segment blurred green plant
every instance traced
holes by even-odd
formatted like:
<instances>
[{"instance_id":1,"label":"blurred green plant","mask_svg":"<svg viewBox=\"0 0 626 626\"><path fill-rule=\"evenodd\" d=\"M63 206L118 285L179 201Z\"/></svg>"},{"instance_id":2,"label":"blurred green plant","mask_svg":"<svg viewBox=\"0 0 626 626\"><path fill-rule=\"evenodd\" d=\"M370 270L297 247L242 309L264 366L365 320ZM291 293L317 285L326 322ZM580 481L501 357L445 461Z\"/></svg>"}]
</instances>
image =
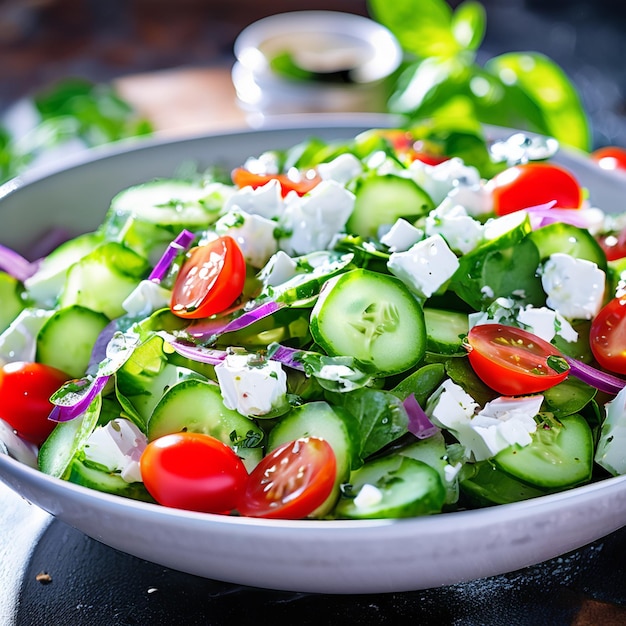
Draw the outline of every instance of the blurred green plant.
<instances>
[{"instance_id":1,"label":"blurred green plant","mask_svg":"<svg viewBox=\"0 0 626 626\"><path fill-rule=\"evenodd\" d=\"M119 96L113 86L80 79L65 79L46 89L35 94L29 101L34 113L35 122L26 133L17 136L8 128L0 126L0 183L20 174L25 168L33 164L39 157L52 149L70 145L89 148L133 137L148 135L153 131L151 123L138 115L131 105Z\"/></svg>"},{"instance_id":2,"label":"blurred green plant","mask_svg":"<svg viewBox=\"0 0 626 626\"><path fill-rule=\"evenodd\" d=\"M388 103L389 112L406 116L411 123L430 119L439 125L471 129L482 123L522 129L552 136L562 144L589 151L591 138L589 121L576 88L562 69L545 55L537 52L512 52L490 58L481 67L476 60L477 52L484 38L487 17L484 6L474 0L465 0L454 10L443 0L368 0L368 9L371 17L389 29L397 38L405 53L405 60L394 84Z\"/></svg>"}]
</instances>

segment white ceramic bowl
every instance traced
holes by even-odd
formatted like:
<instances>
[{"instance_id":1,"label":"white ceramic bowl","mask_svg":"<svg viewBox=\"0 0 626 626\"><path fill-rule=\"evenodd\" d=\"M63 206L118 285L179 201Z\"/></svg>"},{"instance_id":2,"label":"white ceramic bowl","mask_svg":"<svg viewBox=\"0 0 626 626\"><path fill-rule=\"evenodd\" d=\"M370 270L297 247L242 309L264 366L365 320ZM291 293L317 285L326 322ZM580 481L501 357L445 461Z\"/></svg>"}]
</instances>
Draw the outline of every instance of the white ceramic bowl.
<instances>
[{"instance_id":1,"label":"white ceramic bowl","mask_svg":"<svg viewBox=\"0 0 626 626\"><path fill-rule=\"evenodd\" d=\"M307 113L353 111L382 111L385 107L385 94L382 84L399 66L402 59L402 50L394 36L384 27L371 19L357 15L335 11L295 11L269 16L251 24L240 33L234 44L234 52L237 60L231 73L240 104L245 110L271 115L293 112ZM314 67L325 67L330 70L348 63L352 67L350 84L341 84L302 80L290 80L276 74L270 67L270 60L274 54L287 50L292 52Z\"/></svg>"},{"instance_id":2,"label":"white ceramic bowl","mask_svg":"<svg viewBox=\"0 0 626 626\"><path fill-rule=\"evenodd\" d=\"M127 500L52 478L0 454L0 479L23 497L91 537L121 551L184 572L235 583L289 591L335 593L373 593L424 589L512 571L558 556L607 535L626 524L626 476L511 505L404 520L341 521L275 521L195 513ZM193 159L204 165L217 164L233 166L266 149L290 146L307 137L348 138L372 124L380 125L381 119L348 123L337 118L320 120L306 127L260 130L165 142L150 142L100 151L99 159L91 155L48 175L32 174L0 188L0 242L27 250L30 242L52 225L63 225L78 231L96 227L113 195L122 188L157 176L171 175L181 163ZM561 153L559 159L575 171L600 205L617 209L626 191L626 180L606 173L574 154Z\"/></svg>"}]
</instances>

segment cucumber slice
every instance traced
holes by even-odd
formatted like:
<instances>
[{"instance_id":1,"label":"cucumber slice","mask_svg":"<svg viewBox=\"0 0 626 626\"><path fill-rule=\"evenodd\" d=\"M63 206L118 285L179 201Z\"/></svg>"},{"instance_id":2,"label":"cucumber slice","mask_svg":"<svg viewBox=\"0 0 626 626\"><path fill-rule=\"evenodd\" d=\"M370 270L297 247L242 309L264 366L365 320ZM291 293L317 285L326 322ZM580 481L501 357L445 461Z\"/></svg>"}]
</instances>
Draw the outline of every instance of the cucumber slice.
<instances>
[{"instance_id":1,"label":"cucumber slice","mask_svg":"<svg viewBox=\"0 0 626 626\"><path fill-rule=\"evenodd\" d=\"M366 369L382 377L403 372L415 366L425 355L426 334L423 310L404 284L394 277L362 269L355 269L331 279L325 284L311 313L310 328L314 340L331 356L351 356L358 360Z\"/></svg>"},{"instance_id":2,"label":"cucumber slice","mask_svg":"<svg viewBox=\"0 0 626 626\"><path fill-rule=\"evenodd\" d=\"M426 327L427 342L426 349L428 351L443 354L456 354L464 352L463 345L463 339L469 332L468 314L460 312L445 310L428 307L424 307L424 315Z\"/></svg>"},{"instance_id":3,"label":"cucumber slice","mask_svg":"<svg viewBox=\"0 0 626 626\"><path fill-rule=\"evenodd\" d=\"M76 305L72 306L55 311L42 327L37 336L37 360L43 363L57 368L65 372L75 379L83 376L89 364L93 347L99 334L110 321L104 314Z\"/></svg>"},{"instance_id":4,"label":"cucumber slice","mask_svg":"<svg viewBox=\"0 0 626 626\"><path fill-rule=\"evenodd\" d=\"M593 438L591 429L585 419L578 413L563 418L558 422L545 423L539 426L533 437L532 443L524 447L512 446L498 453L494 459L495 466L517 479L537 488L562 489L573 487L588 481L591 477L593 460Z\"/></svg>"},{"instance_id":5,"label":"cucumber slice","mask_svg":"<svg viewBox=\"0 0 626 626\"><path fill-rule=\"evenodd\" d=\"M529 236L538 248L542 262L547 260L551 254L558 252L564 253L577 258L588 260L595 263L603 271L607 272L607 261L606 256L599 244L589 231L563 222L556 222L534 230Z\"/></svg>"},{"instance_id":6,"label":"cucumber slice","mask_svg":"<svg viewBox=\"0 0 626 626\"><path fill-rule=\"evenodd\" d=\"M371 175L359 180L355 190L355 205L346 226L347 232L365 237L372 237L376 236L381 226L395 223L398 218L402 218L413 221L425 215L435 207L429 195L414 180L391 174L385 175Z\"/></svg>"},{"instance_id":7,"label":"cucumber slice","mask_svg":"<svg viewBox=\"0 0 626 626\"><path fill-rule=\"evenodd\" d=\"M60 302L61 308L76 304L101 312L111 319L121 316L125 313L122 303L150 268L147 260L128 248L116 242L110 242L100 246L77 262L68 271Z\"/></svg>"},{"instance_id":8,"label":"cucumber slice","mask_svg":"<svg viewBox=\"0 0 626 626\"><path fill-rule=\"evenodd\" d=\"M152 441L164 435L184 431L208 434L228 445L241 457L249 472L262 458L261 443L264 433L251 419L225 407L218 384L212 382L191 378L182 381L167 390L157 404L148 422L147 429L148 440Z\"/></svg>"},{"instance_id":9,"label":"cucumber slice","mask_svg":"<svg viewBox=\"0 0 626 626\"><path fill-rule=\"evenodd\" d=\"M2 333L25 307L25 302L22 297L23 288L18 280L7 273L0 271L0 301L2 305L0 309L0 333Z\"/></svg>"},{"instance_id":10,"label":"cucumber slice","mask_svg":"<svg viewBox=\"0 0 626 626\"><path fill-rule=\"evenodd\" d=\"M137 500L154 503L154 500L147 491L143 483L139 482L129 483L125 481L118 475L88 466L79 459L74 459L70 466L67 480L91 489Z\"/></svg>"},{"instance_id":11,"label":"cucumber slice","mask_svg":"<svg viewBox=\"0 0 626 626\"><path fill-rule=\"evenodd\" d=\"M446 491L438 471L421 461L398 454L371 461L352 473L350 478L351 492L357 497L351 498L345 496L340 499L335 509L336 516L340 518L359 519L394 518L413 517L441 512L446 496ZM360 502L361 490L368 484L377 496Z\"/></svg>"},{"instance_id":12,"label":"cucumber slice","mask_svg":"<svg viewBox=\"0 0 626 626\"><path fill-rule=\"evenodd\" d=\"M460 492L475 506L488 506L500 504L504 504L521 501L551 493L549 489L540 489L518 480L499 469L490 461L486 461L470 466L466 465L464 470L469 473L460 480Z\"/></svg>"},{"instance_id":13,"label":"cucumber slice","mask_svg":"<svg viewBox=\"0 0 626 626\"><path fill-rule=\"evenodd\" d=\"M268 452L286 443L304 437L314 437L325 439L331 446L335 454L337 465L337 476L333 490L326 502L313 513L311 517L323 517L334 507L340 492L340 485L348 479L352 467L358 460L359 427L355 418L345 410L339 407L334 407L323 401L318 401L305 404L297 407L281 418L279 422L273 427L268 436Z\"/></svg>"}]
</instances>

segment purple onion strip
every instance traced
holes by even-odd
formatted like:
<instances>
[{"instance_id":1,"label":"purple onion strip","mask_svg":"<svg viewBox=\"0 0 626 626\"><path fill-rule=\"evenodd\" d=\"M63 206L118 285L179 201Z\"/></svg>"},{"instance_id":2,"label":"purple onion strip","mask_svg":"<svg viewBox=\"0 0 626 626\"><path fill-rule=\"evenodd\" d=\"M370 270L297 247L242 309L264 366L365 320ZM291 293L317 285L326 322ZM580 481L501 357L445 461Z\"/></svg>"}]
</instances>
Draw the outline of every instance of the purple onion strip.
<instances>
[{"instance_id":1,"label":"purple onion strip","mask_svg":"<svg viewBox=\"0 0 626 626\"><path fill-rule=\"evenodd\" d=\"M403 405L409 417L408 430L419 439L426 439L436 434L440 430L429 418L418 402L413 392L403 401Z\"/></svg>"},{"instance_id":2,"label":"purple onion strip","mask_svg":"<svg viewBox=\"0 0 626 626\"><path fill-rule=\"evenodd\" d=\"M49 416L49 419L56 422L65 422L76 418L83 414L87 409L96 396L100 394L108 382L110 377L107 375L97 377L87 385L81 391L74 394L75 398L71 403L63 404L56 404Z\"/></svg>"},{"instance_id":3,"label":"purple onion strip","mask_svg":"<svg viewBox=\"0 0 626 626\"><path fill-rule=\"evenodd\" d=\"M159 260L150 274L148 280L159 282L163 279L177 255L183 250L187 249L195 237L194 233L184 229L169 245Z\"/></svg>"},{"instance_id":4,"label":"purple onion strip","mask_svg":"<svg viewBox=\"0 0 626 626\"><path fill-rule=\"evenodd\" d=\"M616 376L607 373L591 366L581 361L565 356L565 359L570 367L570 373L577 378L603 392L615 395L621 391L626 385L626 381Z\"/></svg>"},{"instance_id":5,"label":"purple onion strip","mask_svg":"<svg viewBox=\"0 0 626 626\"><path fill-rule=\"evenodd\" d=\"M37 270L39 263L38 261L32 263L15 251L0 244L0 270L4 271L18 280L22 282L33 275Z\"/></svg>"}]
</instances>

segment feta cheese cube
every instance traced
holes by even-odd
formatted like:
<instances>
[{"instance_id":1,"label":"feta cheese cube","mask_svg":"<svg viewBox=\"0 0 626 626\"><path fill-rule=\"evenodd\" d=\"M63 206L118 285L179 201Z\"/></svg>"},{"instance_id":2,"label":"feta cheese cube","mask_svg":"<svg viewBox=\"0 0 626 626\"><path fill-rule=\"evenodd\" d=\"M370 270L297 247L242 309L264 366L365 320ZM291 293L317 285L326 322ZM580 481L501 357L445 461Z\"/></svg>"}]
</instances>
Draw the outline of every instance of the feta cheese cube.
<instances>
[{"instance_id":1,"label":"feta cheese cube","mask_svg":"<svg viewBox=\"0 0 626 626\"><path fill-rule=\"evenodd\" d=\"M44 324L54 312L43 309L29 307L22 310L6 329L0 335L0 364L5 363L19 361L34 362L36 354L37 335Z\"/></svg>"},{"instance_id":2,"label":"feta cheese cube","mask_svg":"<svg viewBox=\"0 0 626 626\"><path fill-rule=\"evenodd\" d=\"M237 241L244 255L246 262L256 268L262 268L278 248L278 242L275 236L277 224L276 222L256 214L250 214L243 211L232 211L218 220L215 225L215 232L220 235L229 235Z\"/></svg>"},{"instance_id":3,"label":"feta cheese cube","mask_svg":"<svg viewBox=\"0 0 626 626\"><path fill-rule=\"evenodd\" d=\"M347 221L353 210L355 199L354 194L335 181L322 181L307 194L301 197L295 194L288 194L285 199L286 205L285 212L280 225L291 235L280 240L281 249L292 255L305 255L317 250L325 250L336 235L344 230Z\"/></svg>"},{"instance_id":4,"label":"feta cheese cube","mask_svg":"<svg viewBox=\"0 0 626 626\"><path fill-rule=\"evenodd\" d=\"M441 428L448 429L454 431L461 425L467 424L474 414L479 405L475 401L470 395L465 392L461 386L455 383L451 379L446 379L431 396L428 401L425 408L426 413L433 423Z\"/></svg>"},{"instance_id":5,"label":"feta cheese cube","mask_svg":"<svg viewBox=\"0 0 626 626\"><path fill-rule=\"evenodd\" d=\"M363 172L363 166L361 162L355 155L349 153L345 153L340 155L331 161L326 163L321 163L317 166L317 170L320 176L323 180L333 180L344 185Z\"/></svg>"},{"instance_id":6,"label":"feta cheese cube","mask_svg":"<svg viewBox=\"0 0 626 626\"><path fill-rule=\"evenodd\" d=\"M353 501L354 505L357 509L367 509L380 503L383 498L383 493L376 486L366 483L360 489Z\"/></svg>"},{"instance_id":7,"label":"feta cheese cube","mask_svg":"<svg viewBox=\"0 0 626 626\"><path fill-rule=\"evenodd\" d=\"M593 262L583 259L576 258L564 253L556 253L551 255L540 270L542 285L547 295L546 303L551 308L567 319L591 319L597 314L602 306L605 289L606 277L604 272Z\"/></svg>"},{"instance_id":8,"label":"feta cheese cube","mask_svg":"<svg viewBox=\"0 0 626 626\"><path fill-rule=\"evenodd\" d=\"M297 262L291 257L283 251L279 250L273 255L259 273L258 277L265 287L274 287L281 284L294 277L297 272Z\"/></svg>"},{"instance_id":9,"label":"feta cheese cube","mask_svg":"<svg viewBox=\"0 0 626 626\"><path fill-rule=\"evenodd\" d=\"M474 249L481 242L483 235L483 227L481 223L468 215L466 210L461 205L455 204L448 200L444 200L441 204L428 215L425 220L425 231L427 236L438 234L442 236L455 253L466 254Z\"/></svg>"},{"instance_id":10,"label":"feta cheese cube","mask_svg":"<svg viewBox=\"0 0 626 626\"><path fill-rule=\"evenodd\" d=\"M287 382L286 375L280 363L269 360L259 361L252 355L234 353L227 356L215 369L225 406L245 416L264 416L286 404Z\"/></svg>"},{"instance_id":11,"label":"feta cheese cube","mask_svg":"<svg viewBox=\"0 0 626 626\"><path fill-rule=\"evenodd\" d=\"M435 205L439 205L453 188L461 184L472 186L480 183L481 179L478 170L472 166L466 166L460 158L454 157L434 166L428 165L416 159L409 167L409 171L413 179L429 194Z\"/></svg>"},{"instance_id":12,"label":"feta cheese cube","mask_svg":"<svg viewBox=\"0 0 626 626\"><path fill-rule=\"evenodd\" d=\"M127 482L141 482L141 478L139 462L142 453L147 445L147 438L129 419L119 418L111 421L105 425L97 427L89 437L84 447L85 457L90 461L104 467L107 471L118 473Z\"/></svg>"},{"instance_id":13,"label":"feta cheese cube","mask_svg":"<svg viewBox=\"0 0 626 626\"><path fill-rule=\"evenodd\" d=\"M137 286L126 298L122 303L124 310L130 315L138 317L147 317L157 310L168 306L171 298L171 291L160 286L158 282L147 280L142 280Z\"/></svg>"},{"instance_id":14,"label":"feta cheese cube","mask_svg":"<svg viewBox=\"0 0 626 626\"><path fill-rule=\"evenodd\" d=\"M253 215L258 215L267 219L277 218L284 212L284 202L282 196L282 189L278 180L273 179L261 186L256 188L249 186L236 190L224 203L224 213L233 212L242 212Z\"/></svg>"},{"instance_id":15,"label":"feta cheese cube","mask_svg":"<svg viewBox=\"0 0 626 626\"><path fill-rule=\"evenodd\" d=\"M401 280L417 295L424 298L428 298L450 279L459 267L459 262L455 254L451 250L441 235L434 235L415 244L405 252L395 252L391 254L387 264L389 271Z\"/></svg>"},{"instance_id":16,"label":"feta cheese cube","mask_svg":"<svg viewBox=\"0 0 626 626\"><path fill-rule=\"evenodd\" d=\"M564 317L557 312L546 307L534 307L528 304L525 308L521 309L517 315L517 320L524 326L528 327L529 331L548 342L552 341L556 335L561 336L565 341L574 342L578 339L578 333Z\"/></svg>"},{"instance_id":17,"label":"feta cheese cube","mask_svg":"<svg viewBox=\"0 0 626 626\"><path fill-rule=\"evenodd\" d=\"M412 224L403 218L399 218L384 235L381 236L380 240L384 245L388 246L391 252L402 252L407 250L413 245L422 239L424 235L423 231Z\"/></svg>"}]
</instances>

